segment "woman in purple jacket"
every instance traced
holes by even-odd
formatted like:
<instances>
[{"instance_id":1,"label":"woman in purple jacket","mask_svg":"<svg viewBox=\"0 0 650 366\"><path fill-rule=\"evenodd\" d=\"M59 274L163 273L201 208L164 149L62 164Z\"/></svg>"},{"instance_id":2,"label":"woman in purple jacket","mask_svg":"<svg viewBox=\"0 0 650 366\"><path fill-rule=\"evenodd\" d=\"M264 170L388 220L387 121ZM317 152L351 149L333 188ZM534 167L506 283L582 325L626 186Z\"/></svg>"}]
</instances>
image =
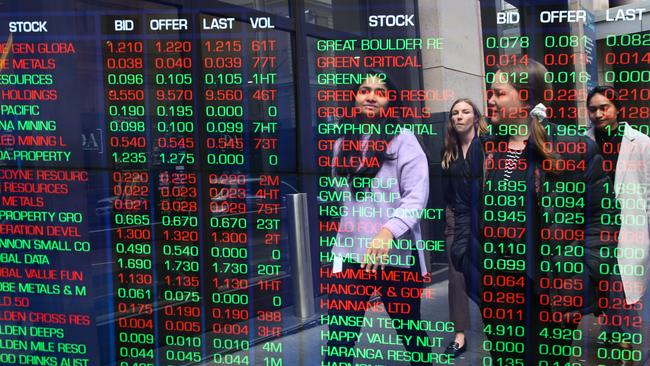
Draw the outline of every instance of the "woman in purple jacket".
<instances>
[{"instance_id":1,"label":"woman in purple jacket","mask_svg":"<svg viewBox=\"0 0 650 366\"><path fill-rule=\"evenodd\" d=\"M334 147L333 175L339 179L342 202L339 230L332 251L334 255L333 274L327 283L328 311L327 322L329 326L327 347L323 350L325 358L323 365L352 365L353 358L379 359L388 364L406 360L413 365L432 365L431 344L420 316L420 307L423 283L430 281L425 258L425 245L422 239L419 222L427 203L429 183L427 159L415 135L406 129L394 113L399 112L396 89L381 73L371 73L356 91L354 111L359 115L353 122L362 133L357 134L349 133L337 140ZM365 349L355 347L362 325L376 329L377 333L394 335L395 330L406 351L389 354L373 343L372 332L364 333L364 339L371 345ZM391 318L379 319L378 324L364 320L366 311L387 311ZM367 302L374 293L382 299L383 307Z\"/></svg>"}]
</instances>

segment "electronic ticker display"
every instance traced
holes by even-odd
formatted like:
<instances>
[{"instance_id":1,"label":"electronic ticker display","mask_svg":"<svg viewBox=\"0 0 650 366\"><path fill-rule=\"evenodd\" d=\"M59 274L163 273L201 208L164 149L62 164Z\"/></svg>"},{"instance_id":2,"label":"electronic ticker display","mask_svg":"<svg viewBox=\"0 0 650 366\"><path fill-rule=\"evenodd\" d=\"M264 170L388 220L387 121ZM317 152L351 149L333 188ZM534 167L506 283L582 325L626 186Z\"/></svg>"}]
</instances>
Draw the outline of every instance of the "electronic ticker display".
<instances>
[{"instance_id":1,"label":"electronic ticker display","mask_svg":"<svg viewBox=\"0 0 650 366\"><path fill-rule=\"evenodd\" d=\"M643 26L650 10L635 2L501 1L466 2L413 0L368 2L255 1L114 1L91 3L69 0L53 3L40 1L0 4L0 364L13 365L376 365L473 364L486 365L584 365L647 361L646 271L650 238L650 124L650 34ZM296 208L293 194L306 193L306 206Z\"/></svg>"}]
</instances>

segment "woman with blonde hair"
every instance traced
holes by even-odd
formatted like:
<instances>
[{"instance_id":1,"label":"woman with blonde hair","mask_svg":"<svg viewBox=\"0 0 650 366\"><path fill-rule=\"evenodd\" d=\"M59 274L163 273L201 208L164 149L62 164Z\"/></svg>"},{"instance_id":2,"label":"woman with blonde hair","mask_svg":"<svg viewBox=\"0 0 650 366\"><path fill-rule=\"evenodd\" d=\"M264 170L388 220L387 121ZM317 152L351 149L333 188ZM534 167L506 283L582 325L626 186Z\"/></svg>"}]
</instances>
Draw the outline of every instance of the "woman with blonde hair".
<instances>
[{"instance_id":1,"label":"woman with blonde hair","mask_svg":"<svg viewBox=\"0 0 650 366\"><path fill-rule=\"evenodd\" d=\"M449 267L448 276L448 299L450 320L455 324L455 338L447 347L444 353L457 357L466 350L465 330L469 329L469 301L465 292L465 286L463 274L454 268L451 261L450 249L454 239L454 208L457 185L462 173L462 169L468 149L472 141L480 134L484 134L488 131L488 127L480 111L474 102L467 98L461 98L453 102L450 109L442 155L442 167L444 176L445 210L446 217L445 236Z\"/></svg>"}]
</instances>

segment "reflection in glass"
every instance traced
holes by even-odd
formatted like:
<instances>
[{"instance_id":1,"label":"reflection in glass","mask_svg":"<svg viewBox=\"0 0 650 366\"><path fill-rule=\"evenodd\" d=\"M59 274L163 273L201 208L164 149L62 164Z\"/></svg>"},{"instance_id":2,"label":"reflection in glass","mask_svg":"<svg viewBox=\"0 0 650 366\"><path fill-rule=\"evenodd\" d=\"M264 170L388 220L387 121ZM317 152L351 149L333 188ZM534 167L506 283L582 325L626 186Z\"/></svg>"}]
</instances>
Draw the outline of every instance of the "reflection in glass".
<instances>
[{"instance_id":1,"label":"reflection in glass","mask_svg":"<svg viewBox=\"0 0 650 366\"><path fill-rule=\"evenodd\" d=\"M289 16L288 5L288 0L223 0L223 2L235 5L254 9L265 12L287 17Z\"/></svg>"}]
</instances>

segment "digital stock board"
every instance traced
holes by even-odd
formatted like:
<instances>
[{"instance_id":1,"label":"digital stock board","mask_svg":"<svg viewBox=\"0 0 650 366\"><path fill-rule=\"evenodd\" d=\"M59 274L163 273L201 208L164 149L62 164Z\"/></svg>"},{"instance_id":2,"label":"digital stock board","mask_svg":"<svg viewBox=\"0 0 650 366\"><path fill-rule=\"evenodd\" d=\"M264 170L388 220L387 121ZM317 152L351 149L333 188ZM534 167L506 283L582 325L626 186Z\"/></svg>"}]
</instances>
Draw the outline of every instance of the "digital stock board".
<instances>
[{"instance_id":1,"label":"digital stock board","mask_svg":"<svg viewBox=\"0 0 650 366\"><path fill-rule=\"evenodd\" d=\"M586 1L486 1L464 0L343 1L333 0L125 1L37 0L0 2L0 365L231 365L605 365L646 361L650 356L645 305L650 234L650 138L650 60L649 5L644 2ZM290 203L300 196L303 210Z\"/></svg>"}]
</instances>

